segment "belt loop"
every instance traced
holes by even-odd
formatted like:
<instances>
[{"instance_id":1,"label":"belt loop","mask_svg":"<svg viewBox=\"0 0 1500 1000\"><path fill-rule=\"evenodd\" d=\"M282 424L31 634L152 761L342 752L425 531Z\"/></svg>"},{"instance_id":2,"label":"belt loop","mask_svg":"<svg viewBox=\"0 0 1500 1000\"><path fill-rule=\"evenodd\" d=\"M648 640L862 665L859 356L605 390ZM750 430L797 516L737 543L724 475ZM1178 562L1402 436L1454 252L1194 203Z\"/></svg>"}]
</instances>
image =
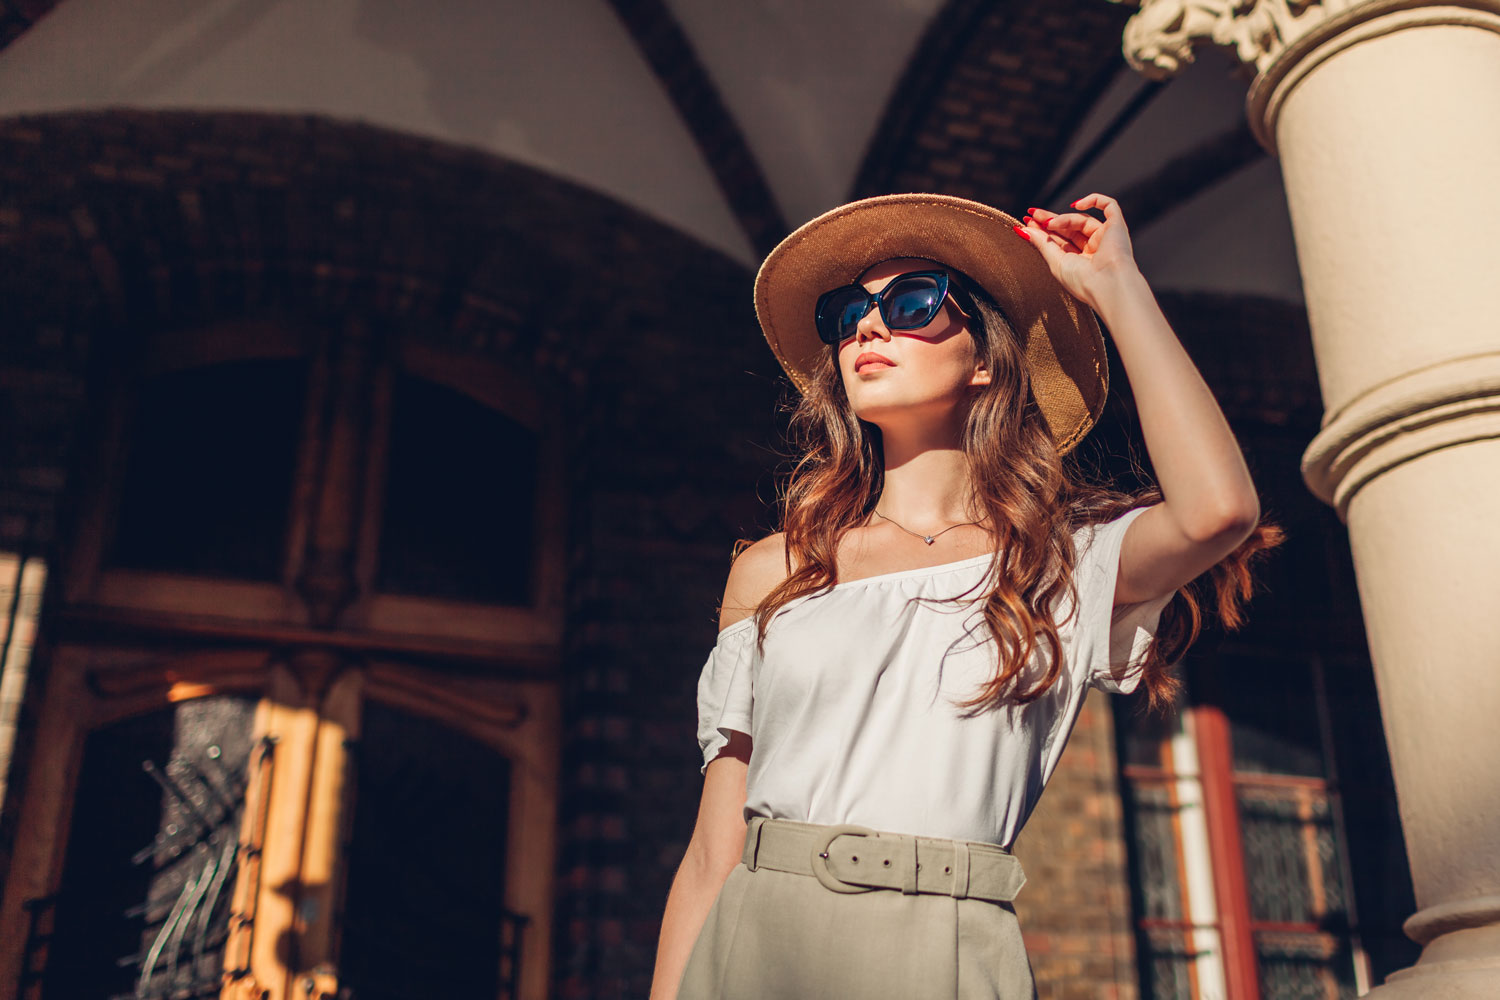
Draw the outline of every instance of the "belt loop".
<instances>
[{"instance_id":1,"label":"belt loop","mask_svg":"<svg viewBox=\"0 0 1500 1000\"><path fill-rule=\"evenodd\" d=\"M765 820L764 816L756 816L751 818L749 827L747 831L747 837L743 860L750 871L757 871L758 851L760 844L761 833Z\"/></svg>"},{"instance_id":2,"label":"belt loop","mask_svg":"<svg viewBox=\"0 0 1500 1000\"><path fill-rule=\"evenodd\" d=\"M901 888L902 894L918 894L918 869L919 863L918 840L915 835L910 835L908 839L910 844L910 856L909 863L904 868Z\"/></svg>"},{"instance_id":3,"label":"belt loop","mask_svg":"<svg viewBox=\"0 0 1500 1000\"><path fill-rule=\"evenodd\" d=\"M970 877L970 849L967 841L957 840L954 843L954 863L953 880L950 894L955 898L967 898L968 894Z\"/></svg>"}]
</instances>

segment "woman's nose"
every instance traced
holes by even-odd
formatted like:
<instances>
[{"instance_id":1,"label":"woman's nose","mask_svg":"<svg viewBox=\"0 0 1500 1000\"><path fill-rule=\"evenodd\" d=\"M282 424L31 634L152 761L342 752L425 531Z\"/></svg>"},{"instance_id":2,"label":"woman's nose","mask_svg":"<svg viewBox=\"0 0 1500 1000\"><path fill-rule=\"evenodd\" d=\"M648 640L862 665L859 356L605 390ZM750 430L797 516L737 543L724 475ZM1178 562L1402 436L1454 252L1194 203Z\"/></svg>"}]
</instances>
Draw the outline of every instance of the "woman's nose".
<instances>
[{"instance_id":1,"label":"woman's nose","mask_svg":"<svg viewBox=\"0 0 1500 1000\"><path fill-rule=\"evenodd\" d=\"M856 327L856 338L859 343L872 339L890 340L892 335L884 323L878 307L872 306L865 315L861 318Z\"/></svg>"}]
</instances>

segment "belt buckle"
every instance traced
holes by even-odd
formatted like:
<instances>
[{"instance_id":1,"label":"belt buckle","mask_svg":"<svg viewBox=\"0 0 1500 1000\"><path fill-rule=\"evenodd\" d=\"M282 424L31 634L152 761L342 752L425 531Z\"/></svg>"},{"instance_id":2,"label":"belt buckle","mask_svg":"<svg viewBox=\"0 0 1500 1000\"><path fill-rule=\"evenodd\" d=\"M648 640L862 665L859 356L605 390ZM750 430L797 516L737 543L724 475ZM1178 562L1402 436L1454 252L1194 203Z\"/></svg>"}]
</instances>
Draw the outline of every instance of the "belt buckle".
<instances>
[{"instance_id":1,"label":"belt buckle","mask_svg":"<svg viewBox=\"0 0 1500 1000\"><path fill-rule=\"evenodd\" d=\"M852 824L835 824L819 837L812 849L810 858L812 871L822 885L830 890L843 893L857 893L873 891L878 886L863 886L851 884L840 879L827 868L828 851L833 840L842 835L875 836L877 831L860 825Z\"/></svg>"}]
</instances>

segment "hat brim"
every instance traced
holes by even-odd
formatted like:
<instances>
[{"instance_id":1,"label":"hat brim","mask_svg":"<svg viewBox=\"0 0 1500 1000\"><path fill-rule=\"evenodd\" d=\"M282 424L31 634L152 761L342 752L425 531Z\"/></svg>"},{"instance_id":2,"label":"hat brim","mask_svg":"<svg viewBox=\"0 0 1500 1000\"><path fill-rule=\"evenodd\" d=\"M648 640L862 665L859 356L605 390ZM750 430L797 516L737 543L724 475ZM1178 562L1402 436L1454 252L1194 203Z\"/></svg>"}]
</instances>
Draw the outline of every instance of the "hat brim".
<instances>
[{"instance_id":1,"label":"hat brim","mask_svg":"<svg viewBox=\"0 0 1500 1000\"><path fill-rule=\"evenodd\" d=\"M979 284L1001 305L1023 342L1034 396L1060 452L1067 452L1083 438L1101 414L1108 394L1108 367L1102 334L1093 310L1070 294L1053 275L1039 252L1011 231L1020 222L1005 212L968 199L936 194L893 194L864 199L835 208L798 228L769 253L758 271L754 291L756 313L769 346L800 392L806 392L814 365L829 348L817 335L814 320L816 301L823 292L851 282L876 262L901 257L928 258L959 270Z\"/></svg>"}]
</instances>

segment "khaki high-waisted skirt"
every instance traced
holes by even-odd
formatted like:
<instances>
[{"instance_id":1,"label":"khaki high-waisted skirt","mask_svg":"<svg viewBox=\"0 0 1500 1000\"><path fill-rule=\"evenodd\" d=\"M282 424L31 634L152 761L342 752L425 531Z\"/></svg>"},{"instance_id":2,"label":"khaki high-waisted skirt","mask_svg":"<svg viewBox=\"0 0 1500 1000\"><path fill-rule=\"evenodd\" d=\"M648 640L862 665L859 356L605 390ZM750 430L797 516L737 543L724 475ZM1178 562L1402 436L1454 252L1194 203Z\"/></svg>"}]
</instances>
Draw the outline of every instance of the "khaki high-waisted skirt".
<instances>
[{"instance_id":1,"label":"khaki high-waisted skirt","mask_svg":"<svg viewBox=\"0 0 1500 1000\"><path fill-rule=\"evenodd\" d=\"M742 862L733 868L715 900L691 952L677 1000L769 1000L773 998L859 998L863 1000L1033 1000L1037 992L1012 901L1026 879L1016 857L994 844L882 832L852 825L824 825L753 816L748 826Z\"/></svg>"}]
</instances>

